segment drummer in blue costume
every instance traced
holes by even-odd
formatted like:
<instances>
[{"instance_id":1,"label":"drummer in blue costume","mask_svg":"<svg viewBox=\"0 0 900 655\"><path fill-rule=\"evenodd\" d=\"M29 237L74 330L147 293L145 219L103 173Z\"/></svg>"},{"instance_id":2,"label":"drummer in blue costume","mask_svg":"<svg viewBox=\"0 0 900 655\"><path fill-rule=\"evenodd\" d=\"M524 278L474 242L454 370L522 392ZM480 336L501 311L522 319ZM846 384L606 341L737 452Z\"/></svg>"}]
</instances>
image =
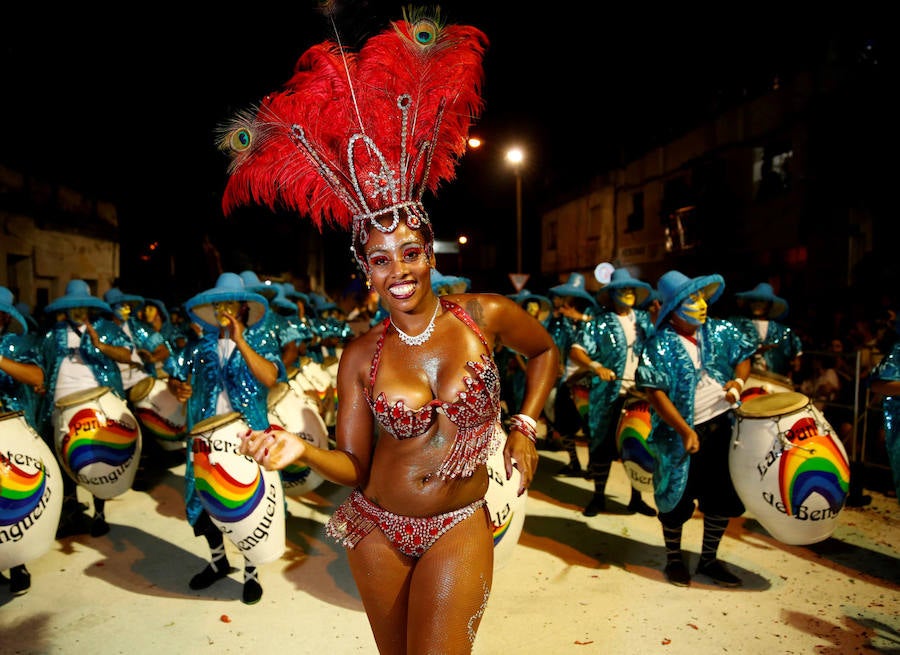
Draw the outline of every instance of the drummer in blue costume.
<instances>
[{"instance_id":1,"label":"drummer in blue costume","mask_svg":"<svg viewBox=\"0 0 900 655\"><path fill-rule=\"evenodd\" d=\"M117 287L113 287L104 294L103 299L112 309L112 319L131 340L130 361L118 363L122 379L123 387L126 393L141 380L157 376L157 362L161 365L170 359L171 351L162 335L137 315L145 302L142 296L124 293Z\"/></svg>"},{"instance_id":2,"label":"drummer in blue costume","mask_svg":"<svg viewBox=\"0 0 900 655\"><path fill-rule=\"evenodd\" d=\"M165 377L174 373L179 351L176 343L184 337L180 330L171 322L168 309L162 300L148 297L144 297L144 302L139 311L139 318L160 334L170 354L168 358L160 362L154 362L158 377Z\"/></svg>"},{"instance_id":3,"label":"drummer in blue costume","mask_svg":"<svg viewBox=\"0 0 900 655\"><path fill-rule=\"evenodd\" d=\"M885 444L896 492L900 493L900 340L896 340L890 351L872 370L870 378L872 391L883 396L882 407L885 435Z\"/></svg>"},{"instance_id":4,"label":"drummer in blue costume","mask_svg":"<svg viewBox=\"0 0 900 655\"><path fill-rule=\"evenodd\" d=\"M667 558L664 575L675 586L689 586L691 579L681 548L683 526L695 512L695 499L704 517L702 548L696 572L707 576L720 586L734 587L743 584L717 557L718 548L730 519L744 513L744 506L736 492L729 473L728 456L736 403L750 370L750 358L757 347L729 321L707 317L707 307L720 297L724 289L724 280L719 274L690 278L673 269L662 276L657 286L662 302L655 333L646 343L636 374L636 388L645 394L652 408L653 429L649 441L657 456L657 464L653 476L655 498L662 526Z\"/></svg>"},{"instance_id":5,"label":"drummer in blue costume","mask_svg":"<svg viewBox=\"0 0 900 655\"><path fill-rule=\"evenodd\" d=\"M29 340L29 325L26 319L13 303L13 293L5 287L0 286L0 413L21 412L26 422L36 431L36 421L39 397L38 392L43 390L44 372L40 365L40 358L33 341ZM0 575L0 582L9 582L11 594L21 595L27 592L31 583L31 577L25 563L11 567L9 580Z\"/></svg>"},{"instance_id":6,"label":"drummer in blue costume","mask_svg":"<svg viewBox=\"0 0 900 655\"><path fill-rule=\"evenodd\" d=\"M596 293L598 305L605 309L592 320L581 323L568 355L575 363L591 371L589 394L588 426L589 462L586 477L594 481L594 494L583 511L584 516L594 516L606 509L605 489L613 463L619 457L615 431L629 391L633 388L638 358L645 342L654 330L649 314L634 307L644 302L651 292L650 285L633 277L626 268L614 269L608 283ZM639 490L632 486L628 511L654 517L657 512L643 500Z\"/></svg>"},{"instance_id":7,"label":"drummer in blue costume","mask_svg":"<svg viewBox=\"0 0 900 655\"><path fill-rule=\"evenodd\" d=\"M735 300L737 306L745 311L745 315L732 317L729 320L745 333L758 347L752 358L752 368L771 372L783 376L790 376L803 352L801 339L790 327L782 322L789 310L787 301L775 294L771 285L767 283L760 283L754 289L736 293Z\"/></svg>"},{"instance_id":8,"label":"drummer in blue costume","mask_svg":"<svg viewBox=\"0 0 900 655\"><path fill-rule=\"evenodd\" d=\"M505 409L506 420L519 413L524 397L526 386L525 372L527 365L526 358L498 341L495 345L494 352L494 357L501 376L501 395ZM552 301L547 297L539 294L535 294L526 289L522 289L519 293L506 296L513 300L529 314L535 318L546 328L552 313ZM432 284L434 288L435 270L432 269ZM536 420L546 422L546 417L542 415ZM539 439L539 442L546 442L546 439ZM435 290L438 296L442 294Z\"/></svg>"},{"instance_id":9,"label":"drummer in blue costume","mask_svg":"<svg viewBox=\"0 0 900 655\"><path fill-rule=\"evenodd\" d=\"M587 393L584 374L585 370L569 358L570 349L582 324L591 320L597 309L595 298L587 291L585 277L579 273L571 273L567 282L550 288L549 293L554 305L554 311L546 327L559 351L561 364L560 373L554 393L552 421L555 429L560 434L562 447L568 455L570 461L558 471L557 475L572 477L583 477L584 473L577 454L576 439L578 431L587 432L585 421L575 401L575 395L579 394L583 398Z\"/></svg>"},{"instance_id":10,"label":"drummer in blue costume","mask_svg":"<svg viewBox=\"0 0 900 655\"><path fill-rule=\"evenodd\" d=\"M269 306L263 296L248 291L239 275L227 272L220 275L214 288L197 294L184 304L192 319L204 328L203 337L185 353L178 377L169 377L169 387L179 400L186 402L187 427L188 433L201 421L236 411L240 412L251 429L265 429L269 427L267 400L269 388L287 380L279 346L272 330L268 329L265 319ZM195 535L206 539L211 551L211 560L205 569L191 578L189 585L192 590L204 589L231 573L222 534L203 507L196 489L192 459L189 455L185 471L186 513ZM249 604L257 603L263 595L256 567L245 557L242 602ZM187 450L190 454L193 439L189 438Z\"/></svg>"},{"instance_id":11,"label":"drummer in blue costume","mask_svg":"<svg viewBox=\"0 0 900 655\"><path fill-rule=\"evenodd\" d=\"M46 377L46 390L38 421L39 431L50 444L54 443L52 417L56 401L72 394L99 387L106 387L123 401L127 400L118 363L131 362L132 343L127 334L112 320L102 315L112 315L112 308L103 300L91 295L89 285L83 279L73 279L67 285L65 294L47 305L44 310L49 315L60 313L66 317L57 322L44 337L42 344L42 359ZM77 500L77 486L70 476L63 476L64 501L58 537L82 533L80 505ZM91 536L101 536L110 530L105 518L105 500L93 496L94 514L90 527Z\"/></svg>"}]
</instances>

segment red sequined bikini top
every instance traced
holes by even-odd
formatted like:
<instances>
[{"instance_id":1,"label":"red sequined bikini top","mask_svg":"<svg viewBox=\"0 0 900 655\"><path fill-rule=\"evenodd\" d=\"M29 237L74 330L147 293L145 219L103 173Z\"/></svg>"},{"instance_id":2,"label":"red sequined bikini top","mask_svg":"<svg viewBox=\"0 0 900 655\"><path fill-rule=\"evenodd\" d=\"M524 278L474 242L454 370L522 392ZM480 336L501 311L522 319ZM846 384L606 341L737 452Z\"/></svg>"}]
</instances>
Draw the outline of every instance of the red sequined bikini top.
<instances>
[{"instance_id":1,"label":"red sequined bikini top","mask_svg":"<svg viewBox=\"0 0 900 655\"><path fill-rule=\"evenodd\" d=\"M477 466L485 462L498 443L494 436L495 426L500 417L500 380L498 371L485 338L470 316L457 304L441 299L443 309L451 312L476 333L487 351L481 355L481 362L468 361L467 366L473 373L472 377L463 377L465 388L454 402L433 399L417 410L407 409L402 399L391 405L382 391L374 401L371 394L377 372L384 340L391 320L385 319L383 333L379 339L370 369L370 377L366 395L375 417L382 429L397 439L413 438L426 433L436 420L438 411L448 417L458 428L453 447L437 472L443 478L465 477L471 475Z\"/></svg>"}]
</instances>

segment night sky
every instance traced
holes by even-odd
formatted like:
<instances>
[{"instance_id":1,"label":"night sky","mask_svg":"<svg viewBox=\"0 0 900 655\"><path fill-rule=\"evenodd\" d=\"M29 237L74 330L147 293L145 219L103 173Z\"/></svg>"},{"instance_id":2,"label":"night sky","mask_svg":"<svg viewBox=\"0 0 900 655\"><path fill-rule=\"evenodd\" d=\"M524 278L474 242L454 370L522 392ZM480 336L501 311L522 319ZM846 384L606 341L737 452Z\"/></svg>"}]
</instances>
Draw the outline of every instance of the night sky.
<instances>
[{"instance_id":1,"label":"night sky","mask_svg":"<svg viewBox=\"0 0 900 655\"><path fill-rule=\"evenodd\" d=\"M271 216L255 221L250 240L245 226L222 218L219 201L227 161L215 148L215 127L237 110L249 106L289 78L294 62L309 45L327 36L322 18L304 3L295 3L294 15L285 14L282 3L253 3L245 11L189 17L181 15L180 5L144 4L121 15L78 12L22 16L16 25L8 24L2 46L3 118L9 135L0 151L4 163L119 203L123 238L137 251L151 240L192 242L207 231L227 256L237 241L252 250L247 256L256 268L262 257L289 259L297 249L279 221L305 220ZM525 148L528 158L523 178L525 225L537 225L539 210L561 192L582 188L594 175L681 132L722 106L756 92L840 39L861 41L878 17L868 16L859 22L819 17L813 30L804 16L789 17L782 13L736 18L678 13L647 15L646 6L622 11L594 2L565 11L526 10L518 2L444 2L441 12L452 22L469 22L485 31L491 42L486 59L485 110L475 129L487 146L463 159L457 180L426 201L441 239L472 230L501 243L514 238L514 179L502 156L514 140ZM354 15L368 17L356 34L399 15L399 3L364 2Z\"/></svg>"}]
</instances>

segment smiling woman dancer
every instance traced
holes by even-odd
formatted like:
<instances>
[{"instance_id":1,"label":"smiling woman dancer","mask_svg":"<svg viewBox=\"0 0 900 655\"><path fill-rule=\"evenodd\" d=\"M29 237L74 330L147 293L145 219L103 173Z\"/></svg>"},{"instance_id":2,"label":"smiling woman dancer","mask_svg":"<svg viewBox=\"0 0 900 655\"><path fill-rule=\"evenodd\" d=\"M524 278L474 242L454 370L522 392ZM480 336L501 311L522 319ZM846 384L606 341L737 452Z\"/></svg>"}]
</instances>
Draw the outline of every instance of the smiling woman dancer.
<instances>
[{"instance_id":1,"label":"smiling woman dancer","mask_svg":"<svg viewBox=\"0 0 900 655\"><path fill-rule=\"evenodd\" d=\"M500 384L492 353L497 340L527 357L527 386L520 414L514 417L503 453L508 480L517 466L521 474L520 495L531 482L539 458L534 445L535 421L554 382L558 365L556 348L546 330L513 301L498 294L435 295L429 277L435 264L433 228L420 199L452 176L473 118L479 111L485 35L473 27L447 25L417 12L367 40L358 52L349 52L334 41L320 44L304 53L283 92L269 94L255 113L243 115L222 131L234 157L224 200L225 211L252 201L309 215L320 228L324 220L352 231L352 254L390 316L346 346L339 366L336 449L320 449L283 430L249 432L241 449L271 470L299 461L334 482L354 489L328 522L327 532L348 548L348 559L380 653L470 653L491 590L493 566L492 524L484 503L489 481L485 461L503 441L495 432L500 416Z\"/></svg>"}]
</instances>

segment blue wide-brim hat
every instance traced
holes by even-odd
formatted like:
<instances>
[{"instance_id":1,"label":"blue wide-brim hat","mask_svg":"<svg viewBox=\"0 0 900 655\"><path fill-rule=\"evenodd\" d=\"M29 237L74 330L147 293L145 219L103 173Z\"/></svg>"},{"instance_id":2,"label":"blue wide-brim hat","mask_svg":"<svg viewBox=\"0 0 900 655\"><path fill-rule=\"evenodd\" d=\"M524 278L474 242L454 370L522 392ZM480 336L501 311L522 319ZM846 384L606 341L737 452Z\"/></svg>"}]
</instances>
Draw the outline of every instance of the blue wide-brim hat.
<instances>
[{"instance_id":1,"label":"blue wide-brim hat","mask_svg":"<svg viewBox=\"0 0 900 655\"><path fill-rule=\"evenodd\" d=\"M539 321L544 322L551 315L553 308L553 302L546 296L533 293L525 289L515 294L508 296L524 309L526 309L529 302L537 302L540 308L537 317Z\"/></svg>"},{"instance_id":2,"label":"blue wide-brim hat","mask_svg":"<svg viewBox=\"0 0 900 655\"><path fill-rule=\"evenodd\" d=\"M441 274L435 267L431 271L431 285L433 290L436 295L443 295L440 290L446 290L447 294L465 293L470 288L471 280L465 277Z\"/></svg>"},{"instance_id":3,"label":"blue wide-brim hat","mask_svg":"<svg viewBox=\"0 0 900 655\"><path fill-rule=\"evenodd\" d=\"M144 302L145 305L152 305L157 308L157 309L163 318L164 323L170 323L170 318L168 310L165 304L162 300L153 298L145 297Z\"/></svg>"},{"instance_id":4,"label":"blue wide-brim hat","mask_svg":"<svg viewBox=\"0 0 900 655\"><path fill-rule=\"evenodd\" d=\"M26 334L29 328L25 318L16 307L13 302L14 298L12 293L8 288L0 286L0 311L8 314L15 323L15 325L11 322L9 325L9 331L16 334Z\"/></svg>"},{"instance_id":5,"label":"blue wide-brim hat","mask_svg":"<svg viewBox=\"0 0 900 655\"><path fill-rule=\"evenodd\" d=\"M689 278L677 270L671 270L664 274L657 283L657 289L660 294L662 304L655 324L658 329L671 312L679 306L691 295L701 291L708 304L715 302L722 294L724 290L724 279L718 274Z\"/></svg>"},{"instance_id":6,"label":"blue wide-brim hat","mask_svg":"<svg viewBox=\"0 0 900 655\"><path fill-rule=\"evenodd\" d=\"M743 307L748 303L752 301L760 301L769 302L770 306L767 315L768 319L777 319L784 316L788 313L788 304L786 300L774 294L773 287L769 284L764 282L758 284L754 289L747 291L739 292L735 294L736 303L739 307Z\"/></svg>"},{"instance_id":7,"label":"blue wide-brim hat","mask_svg":"<svg viewBox=\"0 0 900 655\"><path fill-rule=\"evenodd\" d=\"M337 305L323 296L314 292L308 294L311 306L317 315L320 315L322 312L332 310L337 308Z\"/></svg>"},{"instance_id":8,"label":"blue wide-brim hat","mask_svg":"<svg viewBox=\"0 0 900 655\"><path fill-rule=\"evenodd\" d=\"M254 271L248 269L243 271L239 274L244 283L245 290L264 296L270 303L281 291L281 284L269 281L262 281Z\"/></svg>"},{"instance_id":9,"label":"blue wide-brim hat","mask_svg":"<svg viewBox=\"0 0 900 655\"><path fill-rule=\"evenodd\" d=\"M570 274L569 278L566 283L554 286L549 289L550 296L571 297L575 297L585 300L591 306L596 306L596 302L593 296L587 290L584 276L576 272Z\"/></svg>"},{"instance_id":10,"label":"blue wide-brim hat","mask_svg":"<svg viewBox=\"0 0 900 655\"><path fill-rule=\"evenodd\" d=\"M306 308L311 308L311 301L309 296L303 292L297 291L292 283L287 282L282 284L282 288L283 294L287 299L295 301L299 300L303 302Z\"/></svg>"},{"instance_id":11,"label":"blue wide-brim hat","mask_svg":"<svg viewBox=\"0 0 900 655\"><path fill-rule=\"evenodd\" d=\"M52 313L81 307L109 312L112 312L110 305L100 298L91 295L89 285L83 279L73 279L67 284L65 294L48 304L44 309L44 313Z\"/></svg>"},{"instance_id":12,"label":"blue wide-brim hat","mask_svg":"<svg viewBox=\"0 0 900 655\"><path fill-rule=\"evenodd\" d=\"M635 306L639 306L646 301L652 291L651 285L633 277L627 268L617 268L612 273L610 277L610 281L599 290L596 295L598 304L609 307L613 305L612 292L616 290L627 288L633 288L635 293Z\"/></svg>"},{"instance_id":13,"label":"blue wide-brim hat","mask_svg":"<svg viewBox=\"0 0 900 655\"><path fill-rule=\"evenodd\" d=\"M213 288L197 294L185 302L184 306L189 315L196 321L208 328L216 329L220 327L216 318L212 303L235 301L247 303L249 308L248 327L256 324L265 316L268 309L268 302L264 296L247 290L241 277L234 273L227 272L220 274Z\"/></svg>"},{"instance_id":14,"label":"blue wide-brim hat","mask_svg":"<svg viewBox=\"0 0 900 655\"><path fill-rule=\"evenodd\" d=\"M298 312L296 302L289 300L284 292L283 287L279 287L279 292L275 297L269 300L269 305L281 314L296 315Z\"/></svg>"},{"instance_id":15,"label":"blue wide-brim hat","mask_svg":"<svg viewBox=\"0 0 900 655\"><path fill-rule=\"evenodd\" d=\"M117 287L113 287L104 294L103 299L110 307L116 307L117 305L126 304L132 305L134 308L138 308L144 304L145 300L143 296L132 294L125 294Z\"/></svg>"}]
</instances>

